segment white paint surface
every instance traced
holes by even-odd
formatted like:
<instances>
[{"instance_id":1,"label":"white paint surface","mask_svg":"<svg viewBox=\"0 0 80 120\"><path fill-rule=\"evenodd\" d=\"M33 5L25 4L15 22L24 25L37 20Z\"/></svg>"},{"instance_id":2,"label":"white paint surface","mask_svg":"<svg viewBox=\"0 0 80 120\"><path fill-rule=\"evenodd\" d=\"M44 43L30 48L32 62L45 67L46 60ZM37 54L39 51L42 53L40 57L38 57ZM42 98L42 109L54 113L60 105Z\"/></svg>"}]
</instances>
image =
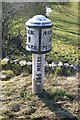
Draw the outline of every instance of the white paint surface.
<instances>
[{"instance_id":1,"label":"white paint surface","mask_svg":"<svg viewBox=\"0 0 80 120\"><path fill-rule=\"evenodd\" d=\"M33 61L32 70L32 92L38 94L36 93L41 93L43 90L44 76L44 67L45 59L45 55L43 54L44 55L40 54L33 54L32 57Z\"/></svg>"}]
</instances>

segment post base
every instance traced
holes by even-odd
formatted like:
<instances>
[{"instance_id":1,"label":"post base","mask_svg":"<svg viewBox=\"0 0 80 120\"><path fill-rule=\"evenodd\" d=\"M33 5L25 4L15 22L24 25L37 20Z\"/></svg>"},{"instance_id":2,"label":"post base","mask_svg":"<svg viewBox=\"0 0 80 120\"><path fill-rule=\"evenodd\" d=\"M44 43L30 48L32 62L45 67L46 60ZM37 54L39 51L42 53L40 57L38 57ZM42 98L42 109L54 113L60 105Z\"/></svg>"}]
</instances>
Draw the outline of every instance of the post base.
<instances>
[{"instance_id":1,"label":"post base","mask_svg":"<svg viewBox=\"0 0 80 120\"><path fill-rule=\"evenodd\" d=\"M32 93L35 94L39 95L40 94L43 92L43 84L39 83L33 83L32 86Z\"/></svg>"}]
</instances>

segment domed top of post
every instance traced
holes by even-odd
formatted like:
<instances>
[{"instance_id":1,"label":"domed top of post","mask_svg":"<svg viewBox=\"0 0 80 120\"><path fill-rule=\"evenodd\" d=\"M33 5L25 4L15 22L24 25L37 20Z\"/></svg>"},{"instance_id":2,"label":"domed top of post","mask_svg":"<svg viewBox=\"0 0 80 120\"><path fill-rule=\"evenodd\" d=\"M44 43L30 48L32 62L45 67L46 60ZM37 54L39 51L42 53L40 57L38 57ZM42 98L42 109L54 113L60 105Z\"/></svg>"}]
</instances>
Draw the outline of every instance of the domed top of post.
<instances>
[{"instance_id":1,"label":"domed top of post","mask_svg":"<svg viewBox=\"0 0 80 120\"><path fill-rule=\"evenodd\" d=\"M50 20L44 16L42 15L37 15L33 17L26 22L26 25L29 27L33 27L31 28L38 27L44 28L48 27L52 27L53 25L51 21L52 20Z\"/></svg>"}]
</instances>

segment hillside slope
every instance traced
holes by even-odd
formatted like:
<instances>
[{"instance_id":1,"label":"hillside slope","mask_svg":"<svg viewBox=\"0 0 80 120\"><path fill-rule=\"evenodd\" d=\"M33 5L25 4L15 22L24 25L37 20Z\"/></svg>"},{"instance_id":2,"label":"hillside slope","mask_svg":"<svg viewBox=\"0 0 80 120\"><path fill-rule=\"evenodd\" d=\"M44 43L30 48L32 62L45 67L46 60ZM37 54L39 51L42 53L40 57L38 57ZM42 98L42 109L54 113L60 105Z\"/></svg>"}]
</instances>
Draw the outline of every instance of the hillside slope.
<instances>
[{"instance_id":1,"label":"hillside slope","mask_svg":"<svg viewBox=\"0 0 80 120\"><path fill-rule=\"evenodd\" d=\"M30 3L30 4L25 3L25 5L29 7L30 6L29 10L25 7L23 3L21 3L17 4L18 3L11 4L19 7L19 4L21 5L20 6L24 6L22 10L18 8L19 14L17 15L18 12L13 15L11 12L11 18L12 18L8 26L8 32L7 39L4 40L3 49L3 57L5 52L5 56L9 56L11 60L11 57L13 57L13 59L24 59L31 60L31 54L27 52L25 48L26 48L26 35L25 22L30 18L37 14L44 14L45 12L45 5L46 5L52 8L53 11L49 17L52 21L53 23L53 27L52 44L52 52L48 54L47 53L46 61L50 62L60 62L58 61L66 62L70 64L78 64L78 62L80 63L78 59L78 52L79 37L80 33L79 33L78 29L80 25L80 23L78 19L80 17L78 9L79 7L77 2L73 2L64 4L51 3L53 4L45 3L39 3L39 8L36 8L36 4L38 3L34 3L34 5ZM9 6L8 2L7 5L4 5L3 3L3 15L6 14L4 10L5 6ZM14 7L10 7L14 10L12 11L15 11ZM30 13L29 11L30 9ZM21 10L21 14L20 12ZM34 8L36 9L33 9ZM26 14L27 13L29 14ZM6 21L5 22L6 24Z\"/></svg>"},{"instance_id":2,"label":"hillside slope","mask_svg":"<svg viewBox=\"0 0 80 120\"><path fill-rule=\"evenodd\" d=\"M64 62L68 62L70 64L76 64L80 63L78 59L78 54L79 36L80 34L78 30L79 30L80 23L79 22L78 18L80 17L78 13L78 3L70 3L66 5L52 5L53 12L51 14L50 19L52 20L53 24L53 35L52 37L53 47L52 51L53 52L49 53L48 61L49 60L49 56L51 60L57 62L61 61Z\"/></svg>"}]
</instances>

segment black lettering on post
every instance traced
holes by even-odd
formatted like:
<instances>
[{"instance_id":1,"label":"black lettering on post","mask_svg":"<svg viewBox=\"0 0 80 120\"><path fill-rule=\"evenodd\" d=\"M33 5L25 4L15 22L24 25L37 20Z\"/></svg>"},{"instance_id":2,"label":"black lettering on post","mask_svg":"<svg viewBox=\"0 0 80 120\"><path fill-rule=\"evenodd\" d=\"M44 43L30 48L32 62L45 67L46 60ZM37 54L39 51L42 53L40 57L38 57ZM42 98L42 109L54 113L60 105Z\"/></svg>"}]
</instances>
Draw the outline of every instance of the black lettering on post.
<instances>
[{"instance_id":1,"label":"black lettering on post","mask_svg":"<svg viewBox=\"0 0 80 120\"><path fill-rule=\"evenodd\" d=\"M46 35L46 30L43 34L43 36Z\"/></svg>"},{"instance_id":2,"label":"black lettering on post","mask_svg":"<svg viewBox=\"0 0 80 120\"><path fill-rule=\"evenodd\" d=\"M41 71L41 57L38 57L37 60L37 71Z\"/></svg>"},{"instance_id":3,"label":"black lettering on post","mask_svg":"<svg viewBox=\"0 0 80 120\"><path fill-rule=\"evenodd\" d=\"M31 49L35 48L33 47L35 46L31 45Z\"/></svg>"},{"instance_id":4,"label":"black lettering on post","mask_svg":"<svg viewBox=\"0 0 80 120\"><path fill-rule=\"evenodd\" d=\"M34 35L34 31L31 31L31 34Z\"/></svg>"},{"instance_id":5,"label":"black lettering on post","mask_svg":"<svg viewBox=\"0 0 80 120\"><path fill-rule=\"evenodd\" d=\"M28 37L28 42L30 42L31 41L31 37L29 35Z\"/></svg>"},{"instance_id":6,"label":"black lettering on post","mask_svg":"<svg viewBox=\"0 0 80 120\"><path fill-rule=\"evenodd\" d=\"M34 35L34 31L30 30L28 30L28 34Z\"/></svg>"},{"instance_id":7,"label":"black lettering on post","mask_svg":"<svg viewBox=\"0 0 80 120\"><path fill-rule=\"evenodd\" d=\"M41 57L38 57L37 60L37 62L41 62Z\"/></svg>"},{"instance_id":8,"label":"black lettering on post","mask_svg":"<svg viewBox=\"0 0 80 120\"><path fill-rule=\"evenodd\" d=\"M43 51L45 49L45 45L43 45Z\"/></svg>"},{"instance_id":9,"label":"black lettering on post","mask_svg":"<svg viewBox=\"0 0 80 120\"><path fill-rule=\"evenodd\" d=\"M37 71L41 71L41 63L37 63Z\"/></svg>"},{"instance_id":10,"label":"black lettering on post","mask_svg":"<svg viewBox=\"0 0 80 120\"><path fill-rule=\"evenodd\" d=\"M47 46L46 44L46 48L47 50Z\"/></svg>"},{"instance_id":11,"label":"black lettering on post","mask_svg":"<svg viewBox=\"0 0 80 120\"><path fill-rule=\"evenodd\" d=\"M37 82L41 83L41 74L36 74L36 82Z\"/></svg>"},{"instance_id":12,"label":"black lettering on post","mask_svg":"<svg viewBox=\"0 0 80 120\"><path fill-rule=\"evenodd\" d=\"M37 71L41 71L41 68L37 67Z\"/></svg>"},{"instance_id":13,"label":"black lettering on post","mask_svg":"<svg viewBox=\"0 0 80 120\"><path fill-rule=\"evenodd\" d=\"M37 46L34 46L34 50L37 50Z\"/></svg>"},{"instance_id":14,"label":"black lettering on post","mask_svg":"<svg viewBox=\"0 0 80 120\"><path fill-rule=\"evenodd\" d=\"M43 36L46 35L44 36L52 34L52 30L47 30L49 31L45 31L43 34Z\"/></svg>"},{"instance_id":15,"label":"black lettering on post","mask_svg":"<svg viewBox=\"0 0 80 120\"><path fill-rule=\"evenodd\" d=\"M39 73L40 74L36 74L36 79L39 79L37 80L41 79L41 74Z\"/></svg>"}]
</instances>

